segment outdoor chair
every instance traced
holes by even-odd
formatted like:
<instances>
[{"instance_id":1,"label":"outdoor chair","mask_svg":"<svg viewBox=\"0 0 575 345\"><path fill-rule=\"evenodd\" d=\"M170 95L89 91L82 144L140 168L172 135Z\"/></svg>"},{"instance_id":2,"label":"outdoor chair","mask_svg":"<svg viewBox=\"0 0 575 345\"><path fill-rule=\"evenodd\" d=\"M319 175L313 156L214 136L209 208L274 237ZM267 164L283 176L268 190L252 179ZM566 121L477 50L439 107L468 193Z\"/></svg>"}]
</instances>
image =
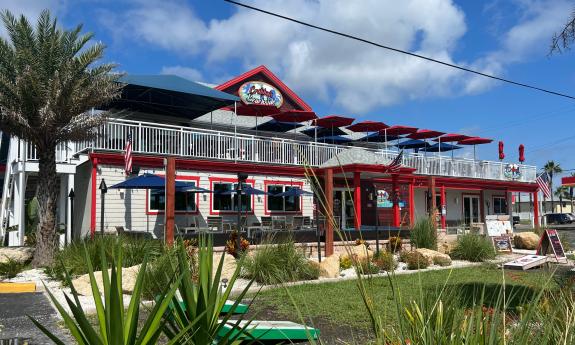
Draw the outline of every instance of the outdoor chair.
<instances>
[{"instance_id":1,"label":"outdoor chair","mask_svg":"<svg viewBox=\"0 0 575 345\"><path fill-rule=\"evenodd\" d=\"M287 229L287 225L286 218L285 216L272 216L272 229L281 231Z\"/></svg>"},{"instance_id":2,"label":"outdoor chair","mask_svg":"<svg viewBox=\"0 0 575 345\"><path fill-rule=\"evenodd\" d=\"M223 232L223 218L220 216L208 216L206 221L207 223L207 227L209 231L222 232Z\"/></svg>"},{"instance_id":3,"label":"outdoor chair","mask_svg":"<svg viewBox=\"0 0 575 345\"><path fill-rule=\"evenodd\" d=\"M268 216L262 216L261 219L261 225L262 231L270 231L272 228L272 217Z\"/></svg>"},{"instance_id":4,"label":"outdoor chair","mask_svg":"<svg viewBox=\"0 0 575 345\"><path fill-rule=\"evenodd\" d=\"M292 227L293 230L298 230L302 229L304 221L304 217L302 216L293 216L293 220Z\"/></svg>"}]
</instances>

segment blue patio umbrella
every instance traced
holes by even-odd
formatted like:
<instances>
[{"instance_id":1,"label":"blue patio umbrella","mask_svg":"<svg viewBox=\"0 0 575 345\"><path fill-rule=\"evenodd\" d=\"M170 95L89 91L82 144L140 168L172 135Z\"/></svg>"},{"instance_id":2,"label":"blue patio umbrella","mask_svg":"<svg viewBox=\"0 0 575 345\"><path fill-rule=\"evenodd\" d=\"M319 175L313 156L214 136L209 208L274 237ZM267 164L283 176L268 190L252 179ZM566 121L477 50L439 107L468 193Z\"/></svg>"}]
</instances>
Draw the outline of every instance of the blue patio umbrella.
<instances>
[{"instance_id":1,"label":"blue patio umbrella","mask_svg":"<svg viewBox=\"0 0 575 345\"><path fill-rule=\"evenodd\" d=\"M284 133L297 128L303 126L303 125L299 123L284 122L273 120L269 121L252 128L254 130L268 131L277 132L284 132Z\"/></svg>"},{"instance_id":2,"label":"blue patio umbrella","mask_svg":"<svg viewBox=\"0 0 575 345\"><path fill-rule=\"evenodd\" d=\"M400 148L403 149L420 149L425 148L430 146L431 145L422 140L414 139L410 139L412 140L407 140L397 144L395 146Z\"/></svg>"},{"instance_id":3,"label":"blue patio umbrella","mask_svg":"<svg viewBox=\"0 0 575 345\"><path fill-rule=\"evenodd\" d=\"M282 193L275 194L274 196L279 197L289 197L308 196L312 196L315 194L314 193L302 190L301 188L292 188Z\"/></svg>"},{"instance_id":4,"label":"blue patio umbrella","mask_svg":"<svg viewBox=\"0 0 575 345\"><path fill-rule=\"evenodd\" d=\"M440 152L451 151L459 149L461 149L461 147L459 146L446 143L439 143L432 145L422 149L423 151L430 152Z\"/></svg>"},{"instance_id":5,"label":"blue patio umbrella","mask_svg":"<svg viewBox=\"0 0 575 345\"><path fill-rule=\"evenodd\" d=\"M300 132L313 138L315 138L316 136L316 132L317 130L317 138L327 137L328 136L343 135L348 134L344 132L344 131L337 127L332 128L334 129L329 128L317 127L311 127Z\"/></svg>"},{"instance_id":6,"label":"blue patio umbrella","mask_svg":"<svg viewBox=\"0 0 575 345\"><path fill-rule=\"evenodd\" d=\"M156 175L147 173L136 177L128 179L124 181L114 185L108 188L117 189L164 189L166 181L163 177ZM200 188L193 185L193 184L181 181L175 181L176 189L185 188Z\"/></svg>"},{"instance_id":7,"label":"blue patio umbrella","mask_svg":"<svg viewBox=\"0 0 575 345\"><path fill-rule=\"evenodd\" d=\"M374 132L356 140L357 141L379 142L384 142L389 141L396 140L400 138L399 136L395 136L389 135L385 136L383 133L375 132Z\"/></svg>"}]
</instances>

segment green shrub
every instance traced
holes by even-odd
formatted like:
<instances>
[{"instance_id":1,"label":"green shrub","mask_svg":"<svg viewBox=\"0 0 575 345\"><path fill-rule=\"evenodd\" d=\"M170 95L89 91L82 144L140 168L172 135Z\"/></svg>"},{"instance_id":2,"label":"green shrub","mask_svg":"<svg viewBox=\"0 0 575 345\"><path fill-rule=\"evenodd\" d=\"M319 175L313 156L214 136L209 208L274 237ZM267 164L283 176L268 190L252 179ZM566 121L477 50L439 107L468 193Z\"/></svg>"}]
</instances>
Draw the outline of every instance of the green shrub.
<instances>
[{"instance_id":1,"label":"green shrub","mask_svg":"<svg viewBox=\"0 0 575 345\"><path fill-rule=\"evenodd\" d=\"M420 253L416 251L412 251L414 252L410 252L406 255L405 262L407 263L407 267L409 270L424 269L428 267L429 265L427 258Z\"/></svg>"},{"instance_id":2,"label":"green shrub","mask_svg":"<svg viewBox=\"0 0 575 345\"><path fill-rule=\"evenodd\" d=\"M88 273L88 265L85 258L84 245L86 248L87 254L94 266L93 268L96 272L101 270L100 259L101 248L103 248L107 259L111 261L113 258L113 250L117 240L122 248L123 256L122 263L123 267L128 267L141 264L145 255L152 260L161 255L164 251L163 244L158 240L153 240L129 237L125 236L120 237L108 236L96 236L93 240L89 239L78 240L74 241L63 249L57 252L53 266L47 268L46 273L53 278L65 282L64 267L59 263L63 262L66 269L73 276L82 275Z\"/></svg>"},{"instance_id":3,"label":"green shrub","mask_svg":"<svg viewBox=\"0 0 575 345\"><path fill-rule=\"evenodd\" d=\"M351 268L353 263L351 257L347 255L345 256L340 257L340 269L344 270L347 269Z\"/></svg>"},{"instance_id":4,"label":"green shrub","mask_svg":"<svg viewBox=\"0 0 575 345\"><path fill-rule=\"evenodd\" d=\"M18 273L22 272L27 265L26 263L20 262L15 260L11 258L7 258L7 262L0 263L0 278L11 279L9 278L14 278Z\"/></svg>"},{"instance_id":5,"label":"green shrub","mask_svg":"<svg viewBox=\"0 0 575 345\"><path fill-rule=\"evenodd\" d=\"M435 250L437 250L437 232L436 225L434 220L430 218L424 218L418 220L411 230L411 242L415 247L420 248L425 248Z\"/></svg>"},{"instance_id":6,"label":"green shrub","mask_svg":"<svg viewBox=\"0 0 575 345\"><path fill-rule=\"evenodd\" d=\"M438 265L444 267L449 266L452 264L452 260L451 259L447 257L435 256L433 259L433 264Z\"/></svg>"},{"instance_id":7,"label":"green shrub","mask_svg":"<svg viewBox=\"0 0 575 345\"><path fill-rule=\"evenodd\" d=\"M373 262L366 258L367 259L360 260L359 263L359 268L362 274L376 274L380 272L380 268L375 264Z\"/></svg>"},{"instance_id":8,"label":"green shrub","mask_svg":"<svg viewBox=\"0 0 575 345\"><path fill-rule=\"evenodd\" d=\"M481 262L495 258L496 254L495 250L490 240L484 236L473 234L466 234L458 237L456 244L450 253L452 258L476 262Z\"/></svg>"},{"instance_id":9,"label":"green shrub","mask_svg":"<svg viewBox=\"0 0 575 345\"><path fill-rule=\"evenodd\" d=\"M293 281L319 279L319 267L310 263L305 257L302 252L298 251L293 241L289 240L276 245L272 244L264 245L257 249L252 256L244 256L244 276L263 284L276 284Z\"/></svg>"},{"instance_id":10,"label":"green shrub","mask_svg":"<svg viewBox=\"0 0 575 345\"><path fill-rule=\"evenodd\" d=\"M380 269L384 271L392 271L396 269L398 264L397 263L392 253L390 252L385 251L381 251L377 253L374 256L372 260L375 265Z\"/></svg>"}]
</instances>

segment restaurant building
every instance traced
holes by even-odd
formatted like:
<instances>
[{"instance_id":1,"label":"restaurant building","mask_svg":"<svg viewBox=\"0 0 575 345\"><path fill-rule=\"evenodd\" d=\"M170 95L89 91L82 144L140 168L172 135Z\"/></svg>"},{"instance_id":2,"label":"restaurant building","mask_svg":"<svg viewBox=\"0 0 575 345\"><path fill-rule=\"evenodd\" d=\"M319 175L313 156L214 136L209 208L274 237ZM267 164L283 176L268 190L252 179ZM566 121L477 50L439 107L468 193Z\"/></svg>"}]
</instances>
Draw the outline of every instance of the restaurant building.
<instances>
[{"instance_id":1,"label":"restaurant building","mask_svg":"<svg viewBox=\"0 0 575 345\"><path fill-rule=\"evenodd\" d=\"M133 173L164 175L164 157L176 157L177 179L205 189L211 192L177 191L175 204L178 229L205 228L221 220L223 232L235 226L239 201L236 193L231 192L237 187L238 173L247 174L246 184L267 194L242 195L243 226L258 226L270 219L281 220L285 228L297 228L302 220L312 223L330 209L341 229L407 228L419 218L434 213L441 228L462 227L483 222L486 215L510 214L512 192L533 193L535 222L538 218L536 168L529 165L461 158L439 151L450 148L449 143L474 143L473 138L403 126L388 126L364 120L363 126L346 117L334 116L299 122L300 115L315 116L311 107L268 69L260 66L220 85L212 86L196 83L174 76L124 76L122 97L100 110L110 110L110 118L98 131L98 136L91 141L60 144L57 155L60 184L59 221L68 238L88 236L100 230L115 231L116 227L152 233L156 237L162 237L164 229L164 191L155 189L108 189L105 195L105 214L101 218L102 180L108 187L134 177L125 175L124 160L126 143L130 141L133 153ZM10 138L3 190L1 219L3 230L13 230L14 243L22 243L25 231L25 207L36 191L38 164L34 147L14 137ZM317 207L309 195L276 196L292 189L312 191L310 182L317 179L327 199ZM272 117L249 108L253 102L277 109ZM334 238L329 224L325 233L327 243ZM398 161L398 143L405 148ZM391 170L394 160L401 164ZM412 148L421 140L423 146Z\"/></svg>"}]
</instances>

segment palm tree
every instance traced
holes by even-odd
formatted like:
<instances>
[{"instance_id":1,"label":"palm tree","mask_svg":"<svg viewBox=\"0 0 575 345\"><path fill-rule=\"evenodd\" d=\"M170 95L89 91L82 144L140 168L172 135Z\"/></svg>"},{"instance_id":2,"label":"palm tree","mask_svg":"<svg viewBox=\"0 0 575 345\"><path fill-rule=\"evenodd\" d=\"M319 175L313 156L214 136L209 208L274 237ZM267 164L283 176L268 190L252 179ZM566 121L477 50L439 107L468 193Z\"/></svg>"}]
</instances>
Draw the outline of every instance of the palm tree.
<instances>
[{"instance_id":1,"label":"palm tree","mask_svg":"<svg viewBox=\"0 0 575 345\"><path fill-rule=\"evenodd\" d=\"M37 197L39 205L39 224L37 232L37 243L32 264L36 267L48 265L53 261L56 239L56 212L58 193L55 153L57 145L62 142L86 140L94 135L94 128L102 124L106 114L90 115L89 109L106 103L119 95L121 86L117 82L119 75L111 73L116 65L107 63L96 63L103 57L104 47L100 42L87 46L93 35L89 33L81 34L81 24L71 30L62 29L48 11L43 10L34 28L24 16L17 18L8 11L2 12L0 16L8 34L8 39L0 39L0 129L9 134L28 141L35 146L39 162Z\"/></svg>"},{"instance_id":2,"label":"palm tree","mask_svg":"<svg viewBox=\"0 0 575 345\"><path fill-rule=\"evenodd\" d=\"M550 190L553 191L553 178L554 174L557 174L562 172L563 171L559 164L554 162L555 161L550 160L544 165L543 170L549 174ZM554 195L555 194L551 193L551 206L552 212L555 212L554 205Z\"/></svg>"},{"instance_id":3,"label":"palm tree","mask_svg":"<svg viewBox=\"0 0 575 345\"><path fill-rule=\"evenodd\" d=\"M558 186L555 191L555 195L559 197L560 205L560 212L563 213L563 199L569 199L569 197L568 188L565 186Z\"/></svg>"}]
</instances>

